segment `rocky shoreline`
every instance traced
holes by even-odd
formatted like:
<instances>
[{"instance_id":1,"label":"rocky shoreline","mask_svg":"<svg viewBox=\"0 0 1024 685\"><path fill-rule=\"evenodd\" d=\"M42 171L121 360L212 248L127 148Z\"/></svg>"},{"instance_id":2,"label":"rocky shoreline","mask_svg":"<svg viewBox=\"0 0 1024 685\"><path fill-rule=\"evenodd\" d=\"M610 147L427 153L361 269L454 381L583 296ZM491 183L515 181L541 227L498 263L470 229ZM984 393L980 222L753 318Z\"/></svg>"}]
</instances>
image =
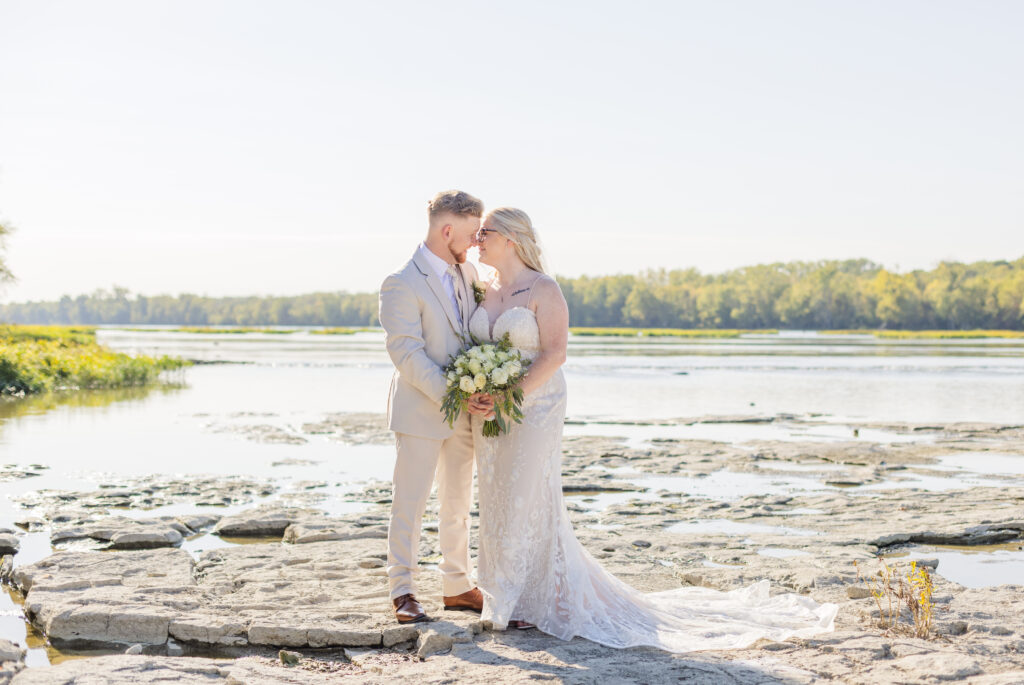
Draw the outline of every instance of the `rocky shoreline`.
<instances>
[{"instance_id":1,"label":"rocky shoreline","mask_svg":"<svg viewBox=\"0 0 1024 685\"><path fill-rule=\"evenodd\" d=\"M612 650L578 638L567 643L534 631L494 632L470 614L441 611L434 503L421 542L420 594L433 622L399 627L390 616L384 572L389 487L371 484L348 499L365 503L362 512L340 515L285 498L267 502L275 485L246 479L142 479L87 493L37 492L21 501L26 516L9 532L0 575L18 597L31 624L59 650L107 649L110 655L68 660L49 668L24 668L24 650L0 642L0 683L146 682L164 679L187 683L249 683L390 682L405 677L420 682L589 682L806 683L828 680L847 683L966 681L985 684L1024 683L1024 583L969 588L943 576L944 562L924 557L934 545L1019 549L1024 543L1024 479L999 473L975 473L966 479L945 460L950 455L972 459L1024 457L1024 427L965 424L934 426L862 424L850 430L914 437L909 440L762 440L737 443L662 437L640 446L621 438L570 434L565 441L565 490L578 536L595 557L624 581L648 592L695 584L728 591L767 578L774 592L797 592L840 605L835 632L814 638L758 643L744 650L673 655L650 649ZM934 630L927 639L878 628L876 603L857 574L873 573L880 553L905 570L912 550L922 565L934 568ZM333 415L309 429L374 442L383 439L378 416ZM25 531L46 531L57 551L35 563L15 564L13 553ZM190 514L134 517L137 508L184 503L206 506ZM766 422L772 417L705 417L662 424ZM222 546L192 554L182 543L208 536L225 540ZM217 503L233 509L218 515Z\"/></svg>"}]
</instances>

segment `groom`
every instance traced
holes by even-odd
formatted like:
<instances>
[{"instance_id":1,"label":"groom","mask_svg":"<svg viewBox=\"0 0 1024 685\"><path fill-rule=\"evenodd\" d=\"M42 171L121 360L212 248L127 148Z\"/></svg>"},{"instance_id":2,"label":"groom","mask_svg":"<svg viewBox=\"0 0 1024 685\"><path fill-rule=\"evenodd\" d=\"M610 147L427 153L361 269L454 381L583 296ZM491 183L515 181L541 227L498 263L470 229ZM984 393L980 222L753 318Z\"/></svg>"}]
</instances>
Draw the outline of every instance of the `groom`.
<instances>
[{"instance_id":1,"label":"groom","mask_svg":"<svg viewBox=\"0 0 1024 685\"><path fill-rule=\"evenodd\" d=\"M392 508L388 537L388 577L395 616L400 624L428 620L420 603L416 600L413 574L416 568L421 526L427 500L436 475L440 513L439 529L444 608L481 611L482 595L470 580L469 540L471 496L474 456L469 416L463 412L451 429L444 420L440 405L447 386L443 368L462 348L462 339L467 337L469 319L476 307L471 286L477 275L474 266L466 262L466 253L475 243L483 212L481 201L462 191L439 192L428 204L429 232L407 265L386 278L380 290L379 317L385 332L386 348L396 368L391 384L388 411L389 428L396 433L397 457L393 480ZM490 410L486 403L471 402L470 413L487 414Z\"/></svg>"}]
</instances>

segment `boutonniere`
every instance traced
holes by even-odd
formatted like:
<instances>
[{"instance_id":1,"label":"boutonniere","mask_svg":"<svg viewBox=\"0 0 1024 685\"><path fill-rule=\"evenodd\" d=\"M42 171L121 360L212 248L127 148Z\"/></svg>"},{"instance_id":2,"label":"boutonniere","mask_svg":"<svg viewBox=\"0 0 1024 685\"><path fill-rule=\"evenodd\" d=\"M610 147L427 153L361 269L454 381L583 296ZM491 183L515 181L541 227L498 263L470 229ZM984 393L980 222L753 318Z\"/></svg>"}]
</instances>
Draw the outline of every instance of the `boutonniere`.
<instances>
[{"instance_id":1,"label":"boutonniere","mask_svg":"<svg viewBox=\"0 0 1024 685\"><path fill-rule=\"evenodd\" d=\"M480 304L485 299L486 293L486 285L480 281L472 281L472 287L475 303Z\"/></svg>"}]
</instances>

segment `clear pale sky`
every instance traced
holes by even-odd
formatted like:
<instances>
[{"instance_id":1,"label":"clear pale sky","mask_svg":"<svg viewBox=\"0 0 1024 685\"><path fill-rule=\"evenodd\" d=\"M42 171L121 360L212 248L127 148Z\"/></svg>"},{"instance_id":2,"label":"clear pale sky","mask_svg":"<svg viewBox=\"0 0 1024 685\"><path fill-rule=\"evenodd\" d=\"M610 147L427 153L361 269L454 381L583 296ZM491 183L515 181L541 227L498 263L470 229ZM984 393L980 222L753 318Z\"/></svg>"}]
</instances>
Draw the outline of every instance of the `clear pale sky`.
<instances>
[{"instance_id":1,"label":"clear pale sky","mask_svg":"<svg viewBox=\"0 0 1024 685\"><path fill-rule=\"evenodd\" d=\"M0 1L0 219L16 227L5 254L19 281L0 295L6 301L52 298L120 285L140 293L291 294L321 290L369 291L410 256L425 230L425 202L437 190L455 187L477 194L488 206L517 205L534 217L553 271L562 275L632 273L651 267L694 267L710 272L770 261L865 257L894 268L930 268L941 260L1013 259L1024 253L1024 2L979 0L560 2L388 2L211 0Z\"/></svg>"}]
</instances>

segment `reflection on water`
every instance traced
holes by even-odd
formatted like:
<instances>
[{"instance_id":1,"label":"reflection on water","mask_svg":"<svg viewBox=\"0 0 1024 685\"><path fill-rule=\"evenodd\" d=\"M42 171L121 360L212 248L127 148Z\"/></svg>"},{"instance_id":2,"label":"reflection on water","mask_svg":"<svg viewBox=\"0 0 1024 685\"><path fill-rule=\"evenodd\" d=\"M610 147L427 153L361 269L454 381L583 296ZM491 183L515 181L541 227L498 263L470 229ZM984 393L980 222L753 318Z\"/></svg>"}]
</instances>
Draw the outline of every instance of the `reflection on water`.
<instances>
[{"instance_id":1,"label":"reflection on water","mask_svg":"<svg viewBox=\"0 0 1024 685\"><path fill-rule=\"evenodd\" d=\"M888 557L903 558L912 560L925 559L937 559L939 563L935 572L949 580L969 588L978 588L1009 584L1016 585L1024 585L1024 547L1018 542L1008 544L969 546L946 545L918 546L884 555Z\"/></svg>"},{"instance_id":2,"label":"reflection on water","mask_svg":"<svg viewBox=\"0 0 1024 685\"><path fill-rule=\"evenodd\" d=\"M108 406L117 403L141 401L155 393L160 394L173 393L186 386L180 383L159 383L151 386L110 389L53 392L17 398L7 397L0 397L0 420L33 415L40 415L58 408L83 408L94 409Z\"/></svg>"}]
</instances>

